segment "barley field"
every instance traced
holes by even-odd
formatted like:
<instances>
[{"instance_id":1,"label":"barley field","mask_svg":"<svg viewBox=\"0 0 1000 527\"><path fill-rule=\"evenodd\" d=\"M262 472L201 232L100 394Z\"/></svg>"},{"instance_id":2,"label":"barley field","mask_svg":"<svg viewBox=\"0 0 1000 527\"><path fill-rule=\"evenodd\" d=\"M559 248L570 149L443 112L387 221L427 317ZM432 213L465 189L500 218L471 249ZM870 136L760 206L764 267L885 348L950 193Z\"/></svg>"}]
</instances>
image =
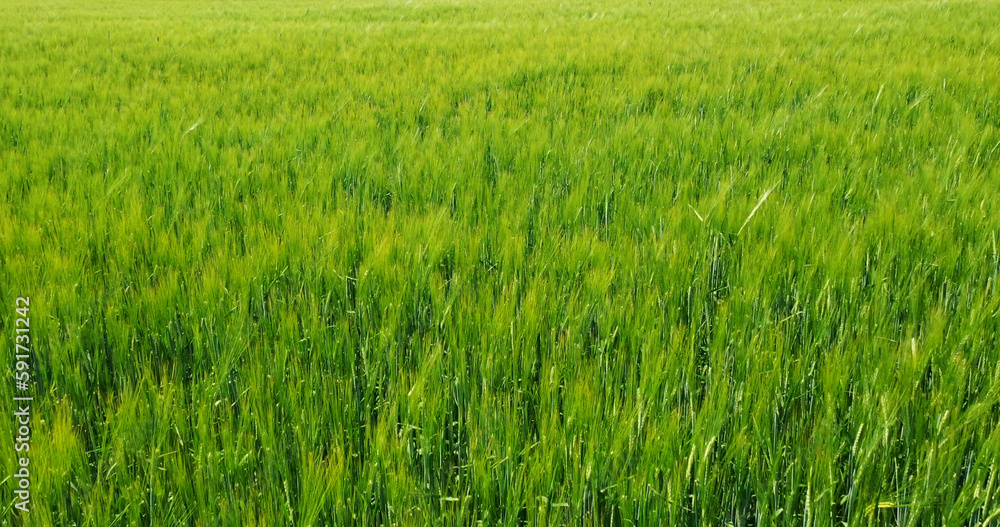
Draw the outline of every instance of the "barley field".
<instances>
[{"instance_id":1,"label":"barley field","mask_svg":"<svg viewBox=\"0 0 1000 527\"><path fill-rule=\"evenodd\" d=\"M0 336L5 351L0 389L0 523L36 526L771 526L1000 526L1000 250L1000 5L993 1L831 0L420 0L379 2L347 0L5 0L0 6ZM31 392L30 511L17 504L16 397ZM16 300L30 295L30 391L15 388Z\"/></svg>"}]
</instances>

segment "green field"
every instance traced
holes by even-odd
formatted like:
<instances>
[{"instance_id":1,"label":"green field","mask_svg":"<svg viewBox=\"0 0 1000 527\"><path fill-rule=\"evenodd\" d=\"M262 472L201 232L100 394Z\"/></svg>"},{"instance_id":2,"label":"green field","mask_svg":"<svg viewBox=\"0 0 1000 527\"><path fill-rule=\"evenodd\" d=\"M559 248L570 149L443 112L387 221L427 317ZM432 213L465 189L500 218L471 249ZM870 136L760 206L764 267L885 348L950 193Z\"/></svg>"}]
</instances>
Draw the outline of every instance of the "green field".
<instances>
[{"instance_id":1,"label":"green field","mask_svg":"<svg viewBox=\"0 0 1000 527\"><path fill-rule=\"evenodd\" d=\"M0 366L0 525L313 526L999 525L1000 514L1000 5L993 1L721 0L703 1L412 0L379 3L245 0L4 0L0 6ZM15 509L16 435L15 298L30 295L31 388L30 513Z\"/></svg>"}]
</instances>

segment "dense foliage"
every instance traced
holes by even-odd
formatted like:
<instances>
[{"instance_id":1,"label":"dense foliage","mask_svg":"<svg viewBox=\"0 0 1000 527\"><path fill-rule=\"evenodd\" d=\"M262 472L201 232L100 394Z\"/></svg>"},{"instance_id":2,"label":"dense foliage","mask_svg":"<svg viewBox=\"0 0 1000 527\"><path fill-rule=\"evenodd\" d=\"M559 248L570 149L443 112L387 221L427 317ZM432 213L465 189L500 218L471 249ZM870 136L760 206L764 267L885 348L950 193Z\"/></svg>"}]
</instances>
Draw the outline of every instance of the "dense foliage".
<instances>
[{"instance_id":1,"label":"dense foliage","mask_svg":"<svg viewBox=\"0 0 1000 527\"><path fill-rule=\"evenodd\" d=\"M1000 265L1000 5L986 1L467 1L351 2L7 0L0 7L0 196L0 340L13 349L14 297L31 295L36 407L32 448L33 502L24 525L884 525L988 525L1000 521L1000 345L997 282ZM13 438L12 381L0 384L0 437ZM9 481L0 488L4 518L15 517ZM16 470L13 456L3 455L5 477Z\"/></svg>"}]
</instances>

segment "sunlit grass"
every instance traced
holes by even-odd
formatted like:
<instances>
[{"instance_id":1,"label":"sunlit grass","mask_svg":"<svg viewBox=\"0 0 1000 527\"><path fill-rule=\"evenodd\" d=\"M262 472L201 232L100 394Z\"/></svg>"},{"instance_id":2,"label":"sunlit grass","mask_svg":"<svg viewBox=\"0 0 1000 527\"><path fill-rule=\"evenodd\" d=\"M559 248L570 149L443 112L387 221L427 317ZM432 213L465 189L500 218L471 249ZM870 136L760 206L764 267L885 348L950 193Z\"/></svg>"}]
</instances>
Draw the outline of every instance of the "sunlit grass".
<instances>
[{"instance_id":1,"label":"sunlit grass","mask_svg":"<svg viewBox=\"0 0 1000 527\"><path fill-rule=\"evenodd\" d=\"M0 249L0 297L31 295L37 371L31 525L987 525L1000 520L996 460L1000 458L1000 379L998 327L1000 108L1000 8L989 2L433 2L383 3L130 1L124 3L9 1L0 6ZM0 311L3 342L12 343L13 308ZM14 388L3 382L0 394L7 417ZM13 438L13 419L3 418L0 435ZM8 483L0 491L5 508L14 498Z\"/></svg>"}]
</instances>

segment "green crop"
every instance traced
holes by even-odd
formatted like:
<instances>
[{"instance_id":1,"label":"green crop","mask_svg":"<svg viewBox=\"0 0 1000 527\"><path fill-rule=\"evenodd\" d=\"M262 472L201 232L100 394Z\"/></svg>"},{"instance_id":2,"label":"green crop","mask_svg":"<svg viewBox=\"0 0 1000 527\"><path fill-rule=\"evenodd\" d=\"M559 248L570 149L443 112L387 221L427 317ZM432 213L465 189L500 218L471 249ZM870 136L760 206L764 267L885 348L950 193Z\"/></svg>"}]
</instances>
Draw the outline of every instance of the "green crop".
<instances>
[{"instance_id":1,"label":"green crop","mask_svg":"<svg viewBox=\"0 0 1000 527\"><path fill-rule=\"evenodd\" d=\"M3 358L0 511L6 523L43 526L664 525L995 525L1000 523L1000 294L1000 6L990 1L731 0L679 1L438 0L376 3L242 0L4 0L0 19L0 343L14 350L14 298L31 295L33 384L31 512L13 509L13 350Z\"/></svg>"}]
</instances>

